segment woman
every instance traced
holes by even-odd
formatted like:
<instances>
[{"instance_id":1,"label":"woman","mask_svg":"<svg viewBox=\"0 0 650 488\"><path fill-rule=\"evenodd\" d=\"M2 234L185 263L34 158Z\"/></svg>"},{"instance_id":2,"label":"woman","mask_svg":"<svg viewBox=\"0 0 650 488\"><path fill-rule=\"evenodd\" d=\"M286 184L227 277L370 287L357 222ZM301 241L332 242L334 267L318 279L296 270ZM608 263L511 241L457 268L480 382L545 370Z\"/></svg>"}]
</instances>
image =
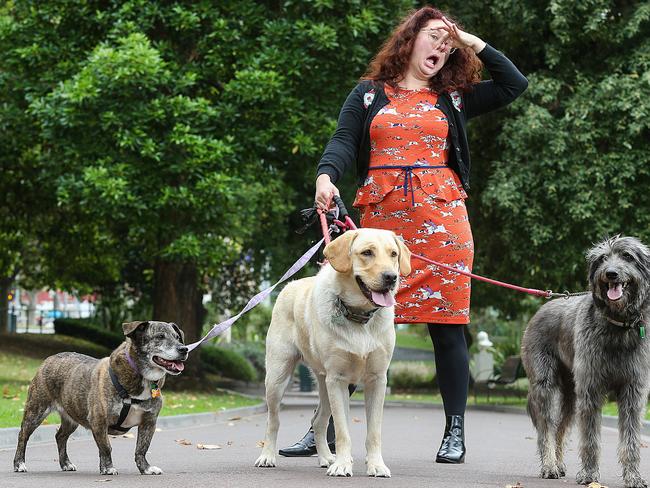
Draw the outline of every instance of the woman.
<instances>
[{"instance_id":1,"label":"woman","mask_svg":"<svg viewBox=\"0 0 650 488\"><path fill-rule=\"evenodd\" d=\"M336 131L319 162L315 201L320 208L329 209L333 195L340 194L335 184L355 162L359 185L354 206L360 209L360 226L389 229L402 236L412 252L469 271L473 261L473 240L465 203L469 186L470 160L466 131L466 120L504 106L516 99L527 88L527 80L505 56L474 35L467 33L440 11L431 7L424 7L406 16L376 56L362 80L351 92L341 110ZM402 280L397 298L395 323L426 323L434 346L437 375L446 416L445 432L435 462L462 463L465 457L464 420L469 378L469 361L463 326L469 323L470 278L413 259L411 275ZM279 452L285 455L312 455L315 451L309 432L300 442ZM490 72L491 80L479 81L482 65Z\"/></svg>"}]
</instances>

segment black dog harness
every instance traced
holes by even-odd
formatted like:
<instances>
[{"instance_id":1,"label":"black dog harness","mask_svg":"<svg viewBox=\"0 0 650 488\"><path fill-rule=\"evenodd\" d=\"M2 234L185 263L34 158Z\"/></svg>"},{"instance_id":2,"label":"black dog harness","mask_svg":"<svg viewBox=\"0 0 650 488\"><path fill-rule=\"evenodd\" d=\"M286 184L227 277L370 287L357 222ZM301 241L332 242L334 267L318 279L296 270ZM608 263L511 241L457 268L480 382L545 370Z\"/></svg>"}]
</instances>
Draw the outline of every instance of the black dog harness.
<instances>
[{"instance_id":1,"label":"black dog harness","mask_svg":"<svg viewBox=\"0 0 650 488\"><path fill-rule=\"evenodd\" d=\"M131 398L126 389L120 384L114 371L109 366L109 374L112 382L119 395L122 399L122 409L116 423L109 426L109 429L115 430L119 432L125 433L129 431L131 427L126 428L121 426L130 412L131 405L142 403L147 400L142 400Z\"/></svg>"}]
</instances>

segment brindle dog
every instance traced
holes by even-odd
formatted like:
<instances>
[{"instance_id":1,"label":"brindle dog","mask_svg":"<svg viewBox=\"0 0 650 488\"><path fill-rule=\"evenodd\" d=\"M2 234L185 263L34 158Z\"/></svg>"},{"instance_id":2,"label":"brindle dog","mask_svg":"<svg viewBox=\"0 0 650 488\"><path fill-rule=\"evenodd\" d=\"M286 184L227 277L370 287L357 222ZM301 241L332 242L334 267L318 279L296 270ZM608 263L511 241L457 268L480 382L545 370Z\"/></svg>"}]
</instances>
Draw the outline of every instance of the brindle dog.
<instances>
[{"instance_id":1,"label":"brindle dog","mask_svg":"<svg viewBox=\"0 0 650 488\"><path fill-rule=\"evenodd\" d=\"M108 357L100 360L80 354L67 352L48 357L40 367L30 385L14 461L14 471L26 472L25 451L28 439L52 410L58 411L61 417L61 425L56 434L60 466L63 471L76 471L76 466L69 461L66 448L68 438L80 425L92 431L100 456L100 474L105 475L119 474L112 464L109 434L120 434L137 425L138 431L135 455L135 462L141 474L163 474L161 469L148 463L145 457L154 433L156 421L162 405L160 393L166 374L177 375L181 373L188 355L188 348L183 344L184 334L175 323L140 321L122 324L126 340Z\"/></svg>"},{"instance_id":2,"label":"brindle dog","mask_svg":"<svg viewBox=\"0 0 650 488\"><path fill-rule=\"evenodd\" d=\"M579 455L582 467L576 476L577 483L586 484L599 480L599 470L601 409L609 391L616 394L619 411L619 460L622 466L625 486L639 488L648 486L639 473L640 455L640 432L649 390L650 338L643 338L650 312L650 250L636 238L617 236L595 245L588 253L590 293L583 296L554 300L542 306L528 324L522 342L522 359L529 378L528 410L538 434L538 448L541 459L541 477L556 478L564 476L566 468L563 459L564 438L577 409L580 438Z\"/></svg>"}]
</instances>

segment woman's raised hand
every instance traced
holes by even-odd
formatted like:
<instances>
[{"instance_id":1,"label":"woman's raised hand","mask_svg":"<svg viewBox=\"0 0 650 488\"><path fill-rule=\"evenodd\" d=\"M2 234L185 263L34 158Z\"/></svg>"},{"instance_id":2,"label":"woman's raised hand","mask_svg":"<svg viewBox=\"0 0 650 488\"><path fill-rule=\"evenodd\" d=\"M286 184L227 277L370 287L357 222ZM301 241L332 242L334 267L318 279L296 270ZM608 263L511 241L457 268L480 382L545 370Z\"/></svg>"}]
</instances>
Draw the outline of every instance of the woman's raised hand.
<instances>
[{"instance_id":1,"label":"woman's raised hand","mask_svg":"<svg viewBox=\"0 0 650 488\"><path fill-rule=\"evenodd\" d=\"M452 22L444 16L441 18L445 25L443 28L450 36L445 40L450 44L451 48L463 48L470 47L477 53L481 51L485 47L486 43L475 35L467 33L467 32L460 30L456 24Z\"/></svg>"},{"instance_id":2,"label":"woman's raised hand","mask_svg":"<svg viewBox=\"0 0 650 488\"><path fill-rule=\"evenodd\" d=\"M325 174L322 174L317 177L316 184L315 202L317 207L325 211L329 210L333 203L332 199L334 195L340 195L340 193L336 186L332 184L329 175Z\"/></svg>"}]
</instances>

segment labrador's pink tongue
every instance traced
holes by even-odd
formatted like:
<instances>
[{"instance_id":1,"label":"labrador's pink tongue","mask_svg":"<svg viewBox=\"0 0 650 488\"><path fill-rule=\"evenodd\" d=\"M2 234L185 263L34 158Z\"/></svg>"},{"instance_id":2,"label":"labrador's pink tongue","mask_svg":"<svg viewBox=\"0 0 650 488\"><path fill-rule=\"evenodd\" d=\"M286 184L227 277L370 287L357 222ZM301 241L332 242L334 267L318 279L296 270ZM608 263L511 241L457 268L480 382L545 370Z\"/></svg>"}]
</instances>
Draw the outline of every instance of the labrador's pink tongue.
<instances>
[{"instance_id":1,"label":"labrador's pink tongue","mask_svg":"<svg viewBox=\"0 0 650 488\"><path fill-rule=\"evenodd\" d=\"M609 288L607 292L607 295L610 300L618 300L622 295L622 284L620 283L614 284L610 283Z\"/></svg>"},{"instance_id":2,"label":"labrador's pink tongue","mask_svg":"<svg viewBox=\"0 0 650 488\"><path fill-rule=\"evenodd\" d=\"M389 292L383 293L379 293L372 290L372 301L376 304L383 307L388 307L392 306L396 304L395 298Z\"/></svg>"}]
</instances>

